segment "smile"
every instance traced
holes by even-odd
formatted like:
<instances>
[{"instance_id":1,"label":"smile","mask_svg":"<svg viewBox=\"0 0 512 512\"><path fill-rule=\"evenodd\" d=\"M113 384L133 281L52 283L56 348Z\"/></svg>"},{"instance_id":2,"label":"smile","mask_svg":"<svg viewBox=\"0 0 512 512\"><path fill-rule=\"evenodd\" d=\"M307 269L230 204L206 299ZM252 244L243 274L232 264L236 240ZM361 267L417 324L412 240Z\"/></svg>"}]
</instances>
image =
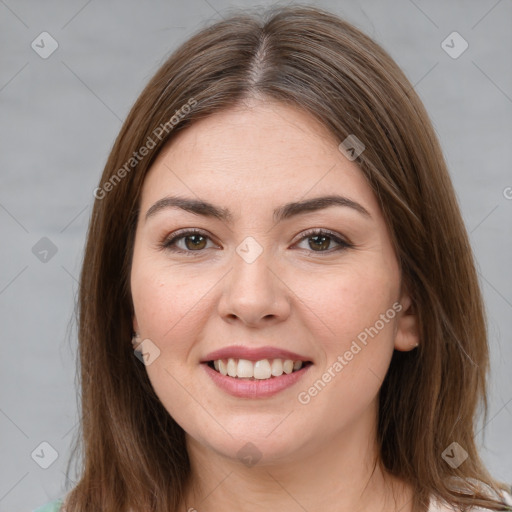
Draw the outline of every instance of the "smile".
<instances>
[{"instance_id":1,"label":"smile","mask_svg":"<svg viewBox=\"0 0 512 512\"><path fill-rule=\"evenodd\" d=\"M310 362L298 362L294 365L292 360L271 360L260 360L253 362L246 360L233 360L230 367L234 376L221 373L220 369L227 372L230 359L210 361L200 364L209 377L220 390L236 398L249 399L262 399L272 397L297 383L309 370L314 365ZM243 375L249 375L249 371L253 373L253 377L241 377L237 375L239 366ZM272 375L272 366L275 373L282 369L280 375ZM290 369L290 361L293 365L290 373L285 372ZM220 370L214 369L217 363ZM267 377L270 371L271 376Z\"/></svg>"},{"instance_id":2,"label":"smile","mask_svg":"<svg viewBox=\"0 0 512 512\"><path fill-rule=\"evenodd\" d=\"M200 365L214 384L224 392L238 398L266 398L274 395L292 386L307 373L314 363L311 357L281 348L268 346L254 347L239 345L230 345L209 353L200 361Z\"/></svg>"},{"instance_id":3,"label":"smile","mask_svg":"<svg viewBox=\"0 0 512 512\"><path fill-rule=\"evenodd\" d=\"M229 359L219 359L208 362L208 366L224 376L240 379L255 380L266 380L279 377L285 374L290 374L300 370L303 366L311 363L298 360L284 359L276 358L271 360L265 359L254 361L243 359L227 358Z\"/></svg>"}]
</instances>

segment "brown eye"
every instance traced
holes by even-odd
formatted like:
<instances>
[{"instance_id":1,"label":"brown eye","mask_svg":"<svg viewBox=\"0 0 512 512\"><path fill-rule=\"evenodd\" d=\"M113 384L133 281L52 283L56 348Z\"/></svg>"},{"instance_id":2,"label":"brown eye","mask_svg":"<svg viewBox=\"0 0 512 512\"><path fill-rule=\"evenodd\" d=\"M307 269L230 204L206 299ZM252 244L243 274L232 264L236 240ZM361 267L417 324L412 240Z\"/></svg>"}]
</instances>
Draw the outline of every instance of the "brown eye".
<instances>
[{"instance_id":1,"label":"brown eye","mask_svg":"<svg viewBox=\"0 0 512 512\"><path fill-rule=\"evenodd\" d=\"M313 250L319 249L322 251L328 249L331 241L331 237L327 236L314 236L309 238L310 242L309 241L309 245Z\"/></svg>"},{"instance_id":2,"label":"brown eye","mask_svg":"<svg viewBox=\"0 0 512 512\"><path fill-rule=\"evenodd\" d=\"M207 235L201 232L193 230L189 230L187 231L182 231L164 240L160 245L161 248L173 252L181 253L189 255L194 252L199 253L204 249L208 248L207 244L210 239Z\"/></svg>"},{"instance_id":3,"label":"brown eye","mask_svg":"<svg viewBox=\"0 0 512 512\"><path fill-rule=\"evenodd\" d=\"M307 249L317 253L326 252L330 253L352 247L354 247L332 232L324 230L311 230L303 235L301 242L308 240L308 245ZM328 249L332 243L337 244L339 247L332 249Z\"/></svg>"},{"instance_id":4,"label":"brown eye","mask_svg":"<svg viewBox=\"0 0 512 512\"><path fill-rule=\"evenodd\" d=\"M208 248L208 242L211 241L209 236L202 232L193 230L189 230L176 233L162 242L160 248L173 252L188 255L194 255L191 253L199 253ZM300 241L302 243L307 240L308 244L307 250L314 253L331 253L355 247L334 233L326 230L313 229L303 235ZM330 248L333 243L339 247Z\"/></svg>"},{"instance_id":5,"label":"brown eye","mask_svg":"<svg viewBox=\"0 0 512 512\"><path fill-rule=\"evenodd\" d=\"M192 250L196 250L205 248L207 239L201 235L199 235L193 234L195 235L191 235L183 237L182 237L185 241L185 245L188 249Z\"/></svg>"}]
</instances>

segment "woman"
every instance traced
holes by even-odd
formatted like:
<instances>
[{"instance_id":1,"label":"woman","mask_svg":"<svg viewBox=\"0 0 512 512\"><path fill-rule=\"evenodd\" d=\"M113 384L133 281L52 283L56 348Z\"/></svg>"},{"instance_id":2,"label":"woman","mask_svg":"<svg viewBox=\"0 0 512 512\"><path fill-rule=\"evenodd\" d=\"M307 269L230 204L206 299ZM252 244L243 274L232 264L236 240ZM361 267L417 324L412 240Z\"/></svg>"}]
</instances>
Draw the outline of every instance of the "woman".
<instances>
[{"instance_id":1,"label":"woman","mask_svg":"<svg viewBox=\"0 0 512 512\"><path fill-rule=\"evenodd\" d=\"M82 419L80 445L84 463L79 481L66 497L62 511L170 511L265 510L381 511L512 510L507 487L491 478L478 455L473 424L478 405L485 404L488 354L483 306L468 238L440 148L424 107L403 73L383 49L351 25L324 11L301 6L267 10L264 19L239 14L205 29L183 44L157 72L133 107L115 143L96 191L82 271L79 304ZM64 499L49 505L58 510Z\"/></svg>"}]
</instances>

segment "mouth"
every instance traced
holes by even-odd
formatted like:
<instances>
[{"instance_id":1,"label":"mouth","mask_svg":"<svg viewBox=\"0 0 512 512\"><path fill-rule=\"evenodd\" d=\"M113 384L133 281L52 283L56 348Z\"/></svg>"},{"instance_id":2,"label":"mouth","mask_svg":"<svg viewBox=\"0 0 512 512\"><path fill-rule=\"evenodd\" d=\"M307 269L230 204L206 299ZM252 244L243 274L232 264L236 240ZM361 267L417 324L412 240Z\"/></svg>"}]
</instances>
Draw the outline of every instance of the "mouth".
<instances>
[{"instance_id":1,"label":"mouth","mask_svg":"<svg viewBox=\"0 0 512 512\"><path fill-rule=\"evenodd\" d=\"M268 398L296 385L308 372L315 362L310 357L282 348L267 346L258 347L239 345L231 345L214 351L206 355L200 362L207 375L218 388L230 395L238 398L247 399Z\"/></svg>"},{"instance_id":2,"label":"mouth","mask_svg":"<svg viewBox=\"0 0 512 512\"><path fill-rule=\"evenodd\" d=\"M203 363L216 372L224 376L239 380L252 381L261 381L278 379L284 375L289 375L297 372L311 365L311 361L276 358L253 361L246 359L228 358L211 360Z\"/></svg>"}]
</instances>

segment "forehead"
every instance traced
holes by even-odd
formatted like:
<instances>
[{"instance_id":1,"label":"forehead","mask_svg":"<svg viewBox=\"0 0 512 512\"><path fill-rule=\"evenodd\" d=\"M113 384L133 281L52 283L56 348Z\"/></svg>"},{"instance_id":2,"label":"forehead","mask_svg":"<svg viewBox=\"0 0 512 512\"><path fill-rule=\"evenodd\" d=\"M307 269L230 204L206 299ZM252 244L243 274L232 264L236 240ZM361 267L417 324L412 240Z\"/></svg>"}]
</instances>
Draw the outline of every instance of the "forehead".
<instances>
[{"instance_id":1,"label":"forehead","mask_svg":"<svg viewBox=\"0 0 512 512\"><path fill-rule=\"evenodd\" d=\"M271 203L281 204L287 201L334 193L357 197L358 201L363 201L368 210L377 211L378 207L372 191L357 164L347 159L338 149L340 141L310 114L295 107L276 102L251 100L241 105L214 114L198 121L176 135L162 151L151 167L145 179L142 194L142 209L146 209L155 201L168 194L178 194L210 200L218 204L232 204L237 202L253 202L253 206Z\"/></svg>"}]
</instances>

